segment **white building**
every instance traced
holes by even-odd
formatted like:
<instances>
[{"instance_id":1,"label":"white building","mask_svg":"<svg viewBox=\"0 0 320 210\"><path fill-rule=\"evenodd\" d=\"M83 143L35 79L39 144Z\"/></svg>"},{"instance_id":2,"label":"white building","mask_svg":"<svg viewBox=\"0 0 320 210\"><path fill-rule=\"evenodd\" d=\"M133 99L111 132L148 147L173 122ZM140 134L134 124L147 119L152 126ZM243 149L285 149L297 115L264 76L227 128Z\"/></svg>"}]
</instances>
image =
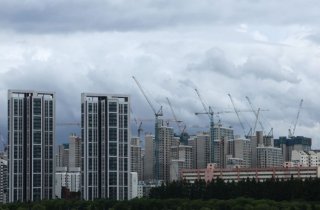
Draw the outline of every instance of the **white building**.
<instances>
[{"instance_id":1,"label":"white building","mask_svg":"<svg viewBox=\"0 0 320 210\"><path fill-rule=\"evenodd\" d=\"M54 199L54 178L55 164L54 160L55 130L55 92L40 91L8 90L8 175L9 179L8 188L8 192L9 202L19 202L36 201L44 199Z\"/></svg>"},{"instance_id":2,"label":"white building","mask_svg":"<svg viewBox=\"0 0 320 210\"><path fill-rule=\"evenodd\" d=\"M55 196L58 198L63 198L61 197L62 193L62 187L65 187L71 191L69 192L79 192L81 189L81 169L78 167L58 167L56 168L55 179Z\"/></svg>"},{"instance_id":3,"label":"white building","mask_svg":"<svg viewBox=\"0 0 320 210\"><path fill-rule=\"evenodd\" d=\"M138 197L138 176L137 172L130 172L130 186L129 199L133 199Z\"/></svg>"},{"instance_id":4,"label":"white building","mask_svg":"<svg viewBox=\"0 0 320 210\"><path fill-rule=\"evenodd\" d=\"M130 97L127 95L122 95L82 93L81 102L81 135L83 152L82 157L82 167L81 165L83 179L81 196L86 200L92 200L100 198L107 198L119 200L127 200L129 197L130 185L129 187L130 177L130 163L131 159L130 152L130 141L131 137L130 128Z\"/></svg>"},{"instance_id":5,"label":"white building","mask_svg":"<svg viewBox=\"0 0 320 210\"><path fill-rule=\"evenodd\" d=\"M7 172L8 168L7 164L7 160L3 159L5 158L0 157L0 204L2 203L6 203L7 201L7 195L6 191L8 186L7 185Z\"/></svg>"},{"instance_id":6,"label":"white building","mask_svg":"<svg viewBox=\"0 0 320 210\"><path fill-rule=\"evenodd\" d=\"M318 166L320 165L319 159L320 157L320 153L312 151L311 151L293 150L292 153L291 158L293 163L306 167L309 166L309 167Z\"/></svg>"},{"instance_id":7,"label":"white building","mask_svg":"<svg viewBox=\"0 0 320 210\"><path fill-rule=\"evenodd\" d=\"M260 168L278 167L283 165L284 161L283 162L283 157L281 148L279 148L268 146L261 146L257 147L257 167Z\"/></svg>"}]
</instances>

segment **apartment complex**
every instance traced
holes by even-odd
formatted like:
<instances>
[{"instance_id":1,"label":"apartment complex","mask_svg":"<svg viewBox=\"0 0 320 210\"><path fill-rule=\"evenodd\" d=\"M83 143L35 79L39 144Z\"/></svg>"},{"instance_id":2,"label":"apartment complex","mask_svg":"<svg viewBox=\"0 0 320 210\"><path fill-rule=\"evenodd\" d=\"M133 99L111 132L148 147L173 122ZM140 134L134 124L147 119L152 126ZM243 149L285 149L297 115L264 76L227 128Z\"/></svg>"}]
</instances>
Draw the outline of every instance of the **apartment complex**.
<instances>
[{"instance_id":1,"label":"apartment complex","mask_svg":"<svg viewBox=\"0 0 320 210\"><path fill-rule=\"evenodd\" d=\"M279 167L283 165L284 161L283 162L282 150L279 148L272 147L268 146L260 146L258 147L257 148L257 166L258 168L262 168Z\"/></svg>"},{"instance_id":2,"label":"apartment complex","mask_svg":"<svg viewBox=\"0 0 320 210\"><path fill-rule=\"evenodd\" d=\"M282 137L278 137L280 138L274 140L274 146L282 149L283 159L285 161L291 161L291 157L292 153L293 150L302 151L310 151L311 149L312 139L307 137L301 136L284 137L286 136Z\"/></svg>"},{"instance_id":3,"label":"apartment complex","mask_svg":"<svg viewBox=\"0 0 320 210\"><path fill-rule=\"evenodd\" d=\"M211 150L210 158L211 156L211 162L214 163L216 162L220 164L221 165L223 165L225 161L224 160L220 155L223 151L221 151L225 148L227 148L223 145L229 140L235 139L234 138L234 133L232 128L230 127L222 127L222 124L220 123L214 125L213 130L211 133L212 136L213 134L212 142L210 142ZM218 150L213 147L217 146L216 143L217 141L220 146L219 150ZM220 151L220 154L214 154L218 151ZM218 161L217 158L220 157L220 158Z\"/></svg>"},{"instance_id":4,"label":"apartment complex","mask_svg":"<svg viewBox=\"0 0 320 210\"><path fill-rule=\"evenodd\" d=\"M8 90L8 171L9 175L8 192L9 202L18 202L35 201L43 199L50 199L54 198L54 164L55 126L55 94L52 92L13 90Z\"/></svg>"},{"instance_id":5,"label":"apartment complex","mask_svg":"<svg viewBox=\"0 0 320 210\"><path fill-rule=\"evenodd\" d=\"M125 95L97 94L82 93L81 100L81 126L82 148L82 197L86 200L91 200L99 198L107 198L121 200L128 199L129 191L130 155L130 101L129 96Z\"/></svg>"},{"instance_id":6,"label":"apartment complex","mask_svg":"<svg viewBox=\"0 0 320 210\"><path fill-rule=\"evenodd\" d=\"M209 133L202 132L200 133L199 133L195 136L190 137L189 142L188 140L188 145L192 147L192 168L205 168L210 161L210 137Z\"/></svg>"}]
</instances>

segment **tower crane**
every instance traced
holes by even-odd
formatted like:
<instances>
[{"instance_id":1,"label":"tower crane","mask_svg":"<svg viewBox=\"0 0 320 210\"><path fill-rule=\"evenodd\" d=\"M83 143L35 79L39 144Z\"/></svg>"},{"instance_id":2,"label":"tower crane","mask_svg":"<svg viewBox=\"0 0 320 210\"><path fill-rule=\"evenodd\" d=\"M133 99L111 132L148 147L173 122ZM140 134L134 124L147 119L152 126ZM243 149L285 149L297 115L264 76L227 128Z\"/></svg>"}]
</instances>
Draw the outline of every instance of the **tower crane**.
<instances>
[{"instance_id":1,"label":"tower crane","mask_svg":"<svg viewBox=\"0 0 320 210\"><path fill-rule=\"evenodd\" d=\"M162 107L161 105L160 108L157 112L156 110L147 96L142 87L138 81L133 75L132 77L133 79L149 105L151 108L155 116L155 148L154 152L155 158L155 176L156 180L159 180L159 174L160 170L159 165L159 129L159 117L163 116Z\"/></svg>"},{"instance_id":2,"label":"tower crane","mask_svg":"<svg viewBox=\"0 0 320 210\"><path fill-rule=\"evenodd\" d=\"M259 115L257 111L255 110L253 105L249 97L248 96L244 97L246 98L250 106L252 111L254 114L256 118L257 119L258 119L259 124L263 132L264 132L264 127L261 121L260 120L258 115ZM254 131L252 132L255 132L255 128Z\"/></svg>"},{"instance_id":3,"label":"tower crane","mask_svg":"<svg viewBox=\"0 0 320 210\"><path fill-rule=\"evenodd\" d=\"M178 128L180 133L179 135L180 139L180 143L187 144L187 143L189 136L185 131L186 128L186 124L182 125L181 126L182 121L178 120L175 113L171 103L168 97L166 97L168 104L169 105L173 116Z\"/></svg>"},{"instance_id":4,"label":"tower crane","mask_svg":"<svg viewBox=\"0 0 320 210\"><path fill-rule=\"evenodd\" d=\"M194 89L203 107L204 111L203 113L195 113L195 115L204 114L208 116L210 123L210 140L211 148L210 159L213 163L214 161L214 153L213 155L214 149L214 134L213 136L214 130L214 113L211 107L212 106L207 106L204 102L198 90L196 89Z\"/></svg>"},{"instance_id":5,"label":"tower crane","mask_svg":"<svg viewBox=\"0 0 320 210\"><path fill-rule=\"evenodd\" d=\"M294 124L294 125L292 132L290 127L289 129L289 137L293 137L295 133L296 127L300 114L303 102L303 99L301 99L299 105L298 111Z\"/></svg>"},{"instance_id":6,"label":"tower crane","mask_svg":"<svg viewBox=\"0 0 320 210\"><path fill-rule=\"evenodd\" d=\"M233 106L235 112L237 116L239 122L243 131L244 135L245 137L246 135L246 134L244 126L240 118L238 111L235 106L235 104L230 93L228 95L230 99Z\"/></svg>"},{"instance_id":7,"label":"tower crane","mask_svg":"<svg viewBox=\"0 0 320 210\"><path fill-rule=\"evenodd\" d=\"M174 120L176 123L178 130L179 128L180 134L181 136L183 129L182 127L181 129L181 124L179 124L183 121L179 121L177 118L171 103L168 97L166 97L167 102L171 110Z\"/></svg>"}]
</instances>

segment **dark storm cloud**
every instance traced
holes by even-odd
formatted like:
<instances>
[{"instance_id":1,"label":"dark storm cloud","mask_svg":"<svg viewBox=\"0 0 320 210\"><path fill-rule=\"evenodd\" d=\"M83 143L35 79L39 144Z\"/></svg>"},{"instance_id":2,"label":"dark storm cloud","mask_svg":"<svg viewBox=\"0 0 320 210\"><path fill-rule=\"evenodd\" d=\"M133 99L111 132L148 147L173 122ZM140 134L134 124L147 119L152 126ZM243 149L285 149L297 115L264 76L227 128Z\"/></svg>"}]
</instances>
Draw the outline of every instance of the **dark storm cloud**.
<instances>
[{"instance_id":1,"label":"dark storm cloud","mask_svg":"<svg viewBox=\"0 0 320 210\"><path fill-rule=\"evenodd\" d=\"M69 1L61 0L52 1L48 0L29 0L25 1L15 0L5 0L0 2L0 25L2 29L15 30L15 31L35 33L46 33L84 31L113 31L146 30L183 25L187 26L195 24L199 25L208 24L236 24L244 22L266 25L271 24L308 24L320 18L319 9L320 3L312 1L278 1L274 0L268 1L251 1L243 0L239 1L231 0L208 0L204 1L186 0L169 1L159 0L144 0L136 1L114 0L105 1L101 0L73 0ZM308 13L304 13L307 9Z\"/></svg>"}]
</instances>

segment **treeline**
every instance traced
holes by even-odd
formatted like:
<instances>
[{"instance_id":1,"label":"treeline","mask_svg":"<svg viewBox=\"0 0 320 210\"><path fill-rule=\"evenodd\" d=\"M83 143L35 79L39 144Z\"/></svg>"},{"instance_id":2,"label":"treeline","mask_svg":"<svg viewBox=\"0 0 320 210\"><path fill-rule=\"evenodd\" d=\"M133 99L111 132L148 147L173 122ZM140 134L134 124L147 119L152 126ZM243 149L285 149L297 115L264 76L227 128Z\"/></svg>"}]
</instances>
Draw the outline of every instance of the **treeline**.
<instances>
[{"instance_id":1,"label":"treeline","mask_svg":"<svg viewBox=\"0 0 320 210\"><path fill-rule=\"evenodd\" d=\"M297 179L284 180L274 179L270 179L264 182L258 182L254 179L248 179L237 182L225 182L221 179L217 179L207 183L203 180L199 180L192 184L185 181L177 181L166 184L156 188L152 188L150 192L150 198L161 199L177 198L194 200L192 199L201 199L205 200L210 199L231 199L241 197L246 197L256 199L268 199L278 201L286 200L288 201L295 200L316 201L320 201L320 178L310 178L305 180Z\"/></svg>"},{"instance_id":2,"label":"treeline","mask_svg":"<svg viewBox=\"0 0 320 210\"><path fill-rule=\"evenodd\" d=\"M293 202L285 201L280 202L269 200L257 200L246 198L236 198L238 199L224 200L218 200L214 199L208 200L198 200L176 199L136 199L128 201L94 200L96 201L77 201L57 200L53 200L30 203L21 203L9 204L0 206L0 210L320 210L320 202L292 201Z\"/></svg>"}]
</instances>

